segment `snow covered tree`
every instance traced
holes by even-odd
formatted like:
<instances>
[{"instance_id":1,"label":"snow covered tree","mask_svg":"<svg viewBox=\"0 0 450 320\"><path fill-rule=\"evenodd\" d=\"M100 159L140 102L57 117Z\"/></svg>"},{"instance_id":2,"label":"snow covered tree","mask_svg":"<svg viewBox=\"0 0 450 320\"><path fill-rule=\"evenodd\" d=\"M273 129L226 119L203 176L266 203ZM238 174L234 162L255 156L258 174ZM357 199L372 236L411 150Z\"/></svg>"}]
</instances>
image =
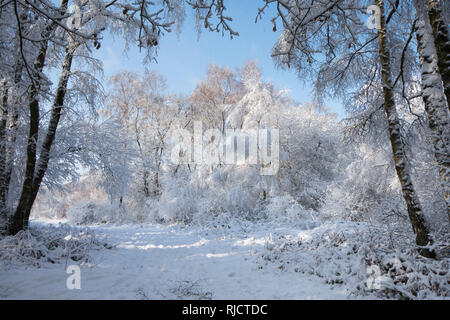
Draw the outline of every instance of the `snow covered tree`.
<instances>
[{"instance_id":1,"label":"snow covered tree","mask_svg":"<svg viewBox=\"0 0 450 320\"><path fill-rule=\"evenodd\" d=\"M431 26L438 58L438 67L444 84L444 88L447 102L450 101L450 59L448 53L450 50L450 36L448 28L449 21L448 16L448 11L450 8L448 3L444 6L446 2L439 0L428 0L428 6L424 5L427 10Z\"/></svg>"},{"instance_id":2,"label":"snow covered tree","mask_svg":"<svg viewBox=\"0 0 450 320\"><path fill-rule=\"evenodd\" d=\"M147 72L142 76L129 72L121 72L110 79L112 86L106 108L104 113L121 123L125 132L133 143L129 147L133 148L139 156L133 172L136 180L142 182L137 184L137 195L143 194L143 199L139 200L139 196L132 198L138 202L144 202L150 198L158 198L162 191L163 162L167 159L172 131L183 119L186 108L185 98L168 95L165 91L165 79L155 71Z\"/></svg>"},{"instance_id":3,"label":"snow covered tree","mask_svg":"<svg viewBox=\"0 0 450 320\"><path fill-rule=\"evenodd\" d=\"M435 159L439 165L439 170L444 196L447 206L447 213L450 218L450 117L448 105L444 92L443 81L445 74L441 74L441 70L445 72L445 66L446 62L441 59L448 59L436 51L442 50L437 42L433 40L433 31L429 21L426 4L421 1L416 0L415 4L417 15L416 28L416 32L418 43L418 52L420 57L422 84L422 95L428 119L429 126L433 139ZM443 34L444 37L449 35Z\"/></svg>"},{"instance_id":4,"label":"snow covered tree","mask_svg":"<svg viewBox=\"0 0 450 320\"><path fill-rule=\"evenodd\" d=\"M97 33L105 27L97 24L93 26L89 24L93 19L92 12L87 13L84 23L85 30L79 32L82 22L67 28L62 22L68 8L68 1L63 0L59 8L53 8L56 18L42 13L42 9L28 2L24 7L25 12L31 8L31 14L36 15L38 22L41 18L44 23L39 39L31 44L37 43L36 54L33 64L33 69L29 69L27 59L22 55L23 62L27 67L31 88L28 96L29 116L29 130L26 151L26 157L25 172L20 196L9 226L9 233L14 234L27 226L31 209L48 166L50 150L54 140L64 102L71 70L72 61L77 48L91 38L95 40ZM44 67L47 61L50 40L53 36L55 43L66 43L61 47L65 48L65 56L59 81L53 103L51 117L45 138L42 142L38 158L38 147L40 120L40 100L43 84L46 80L43 76ZM18 11L18 2L14 0L14 9L18 23L19 40L22 47L24 41L31 41L23 38ZM45 6L50 4L41 4Z\"/></svg>"},{"instance_id":5,"label":"snow covered tree","mask_svg":"<svg viewBox=\"0 0 450 320\"><path fill-rule=\"evenodd\" d=\"M387 26L399 7L398 1L392 4L391 10L386 9L384 1L375 2L338 0L334 1L310 1L297 2L285 1L265 1L265 6L260 10L259 15L272 3L276 3L276 16L272 19L275 28L278 20L282 22L283 32L273 51L274 60L281 66L295 68L301 77L316 79L316 94L325 94L331 90L335 96L345 96L350 88L363 88L367 96L378 80L382 96L377 98L379 107L384 107L386 124L389 134L395 166L412 226L416 235L416 244L421 247L432 243L430 232L424 217L418 195L413 185L410 168L402 136L402 128L398 112L392 77L393 72L392 47L391 41L395 41L395 34L390 34ZM376 4L380 10L378 17L380 23L376 35L367 26L362 16L370 4ZM432 257L433 253L426 249L420 249L425 256ZM359 93L351 97L358 97Z\"/></svg>"},{"instance_id":6,"label":"snow covered tree","mask_svg":"<svg viewBox=\"0 0 450 320\"><path fill-rule=\"evenodd\" d=\"M204 121L207 126L217 128L224 134L226 127L226 119L234 105L242 96L243 92L242 84L238 81L237 76L231 69L222 67L215 65L208 66L207 77L199 83L191 95L190 99L196 114L196 119Z\"/></svg>"}]
</instances>

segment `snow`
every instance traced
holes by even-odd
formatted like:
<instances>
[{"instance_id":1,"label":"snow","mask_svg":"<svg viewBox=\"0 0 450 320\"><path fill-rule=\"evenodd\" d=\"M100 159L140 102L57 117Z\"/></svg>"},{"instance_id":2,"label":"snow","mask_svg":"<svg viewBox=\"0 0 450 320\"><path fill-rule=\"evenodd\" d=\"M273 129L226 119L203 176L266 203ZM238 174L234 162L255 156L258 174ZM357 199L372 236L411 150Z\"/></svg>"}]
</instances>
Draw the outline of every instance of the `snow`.
<instances>
[{"instance_id":1,"label":"snow","mask_svg":"<svg viewBox=\"0 0 450 320\"><path fill-rule=\"evenodd\" d=\"M343 287L327 285L321 278L292 272L282 272L276 268L262 268L257 264L273 231L307 238L309 231L293 228L275 227L269 225L253 226L242 232L227 232L225 228L212 232L200 227L182 227L178 225L146 225L106 225L90 227L93 233L107 238L108 243L114 245L114 249L97 251L90 263L81 266L81 290L70 290L66 288L67 276L64 264L47 265L42 268L31 268L23 265L12 268L2 267L0 271L0 298L5 299L211 299L347 299L348 295ZM31 226L38 226L44 222L34 221Z\"/></svg>"}]
</instances>

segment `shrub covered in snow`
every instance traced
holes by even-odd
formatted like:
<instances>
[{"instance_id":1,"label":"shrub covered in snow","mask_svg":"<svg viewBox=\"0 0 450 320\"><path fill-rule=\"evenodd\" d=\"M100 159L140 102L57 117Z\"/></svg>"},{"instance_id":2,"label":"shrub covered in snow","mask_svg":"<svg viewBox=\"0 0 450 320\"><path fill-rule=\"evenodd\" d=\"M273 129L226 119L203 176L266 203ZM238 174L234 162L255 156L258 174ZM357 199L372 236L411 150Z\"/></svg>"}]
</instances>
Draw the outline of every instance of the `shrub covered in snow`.
<instances>
[{"instance_id":1,"label":"shrub covered in snow","mask_svg":"<svg viewBox=\"0 0 450 320\"><path fill-rule=\"evenodd\" d=\"M406 212L398 180L395 176L392 161L386 153L363 144L353 150L349 149L350 153L346 158L351 159L342 173L340 178L336 180L328 186L327 194L324 205L320 210L323 216L329 217L333 219L362 222L382 222L389 214L402 216L406 217Z\"/></svg>"},{"instance_id":2,"label":"shrub covered in snow","mask_svg":"<svg viewBox=\"0 0 450 320\"><path fill-rule=\"evenodd\" d=\"M13 236L7 236L0 240L0 262L6 265L15 264L23 264L36 267L40 267L47 263L60 263L70 260L80 263L88 263L91 259L90 251L105 248L111 248L106 242L96 237L89 229L83 228L82 229L63 224L56 226L49 225L39 226L33 224L29 229L21 231Z\"/></svg>"},{"instance_id":3,"label":"shrub covered in snow","mask_svg":"<svg viewBox=\"0 0 450 320\"><path fill-rule=\"evenodd\" d=\"M283 234L274 234L266 240L265 248L259 260L260 268L272 267L284 271L288 271L317 276L330 285L340 285L347 289L349 295L359 296L366 295L392 299L441 299L450 297L450 257L441 256L439 260L428 259L420 256L411 246L412 240L403 238L396 233L403 230L388 230L387 228L375 227L360 223L341 223L317 228L310 232L305 232L295 236L287 236ZM448 251L448 244L441 242L443 252Z\"/></svg>"},{"instance_id":4,"label":"shrub covered in snow","mask_svg":"<svg viewBox=\"0 0 450 320\"><path fill-rule=\"evenodd\" d=\"M119 222L123 219L120 208L116 208L111 205L107 203L99 203L91 201L87 202L83 202L75 203L69 207L66 213L66 217L70 223L78 225L88 225L104 223L112 223Z\"/></svg>"},{"instance_id":5,"label":"shrub covered in snow","mask_svg":"<svg viewBox=\"0 0 450 320\"><path fill-rule=\"evenodd\" d=\"M265 209L267 220L275 224L288 225L294 225L302 229L310 229L318 225L318 221L317 212L311 209L305 209L291 196L288 194L284 194L286 195L274 197L269 199Z\"/></svg>"}]
</instances>

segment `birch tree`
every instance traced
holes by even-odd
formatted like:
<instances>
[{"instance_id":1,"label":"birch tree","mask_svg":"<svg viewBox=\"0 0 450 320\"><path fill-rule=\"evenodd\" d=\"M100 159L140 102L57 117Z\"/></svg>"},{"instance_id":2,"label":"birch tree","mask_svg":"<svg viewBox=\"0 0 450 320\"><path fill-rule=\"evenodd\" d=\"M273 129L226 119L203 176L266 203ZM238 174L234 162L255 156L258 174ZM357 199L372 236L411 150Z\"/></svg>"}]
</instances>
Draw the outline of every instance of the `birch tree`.
<instances>
[{"instance_id":1,"label":"birch tree","mask_svg":"<svg viewBox=\"0 0 450 320\"><path fill-rule=\"evenodd\" d=\"M450 50L450 36L448 26L449 21L445 17L445 11L450 9L447 4L447 8L444 7L442 1L438 0L428 0L428 8L426 5L426 1L422 2L427 9L434 39L435 47L437 52L438 62L438 67L443 81L447 104L450 100L450 58L449 54Z\"/></svg>"},{"instance_id":2,"label":"birch tree","mask_svg":"<svg viewBox=\"0 0 450 320\"><path fill-rule=\"evenodd\" d=\"M295 68L301 77L316 79L316 92L325 95L327 90L332 91L334 96L345 96L350 88L360 88L351 98L357 98L363 88L366 96L371 91L377 98L372 101L379 101L375 109L383 108L385 115L384 119L391 144L393 159L408 213L421 254L428 257L434 257L434 253L423 247L433 243L430 231L425 219L418 195L413 185L411 171L402 136L402 127L398 113L392 76L391 42L396 38L388 32L387 26L399 7L399 1L393 3L389 11L385 8L384 1L378 0L374 2L337 0L333 1L273 1L267 0L258 13L259 17L269 5L274 4L276 8L276 15L272 20L276 31L277 22L281 21L283 32L273 50L274 59L280 66ZM380 9L378 29L375 35L368 27L362 17L372 3Z\"/></svg>"},{"instance_id":3,"label":"birch tree","mask_svg":"<svg viewBox=\"0 0 450 320\"><path fill-rule=\"evenodd\" d=\"M380 29L378 30L379 50L379 54L380 58L384 99L384 107L387 118L390 137L394 159L395 166L401 185L404 198L407 205L408 214L416 236L416 243L420 246L426 246L433 243L430 236L430 232L426 223L419 198L414 188L411 175L411 170L408 164L401 135L401 127L397 113L393 90L393 85L391 73L390 52L387 40L387 33L384 2L383 0L376 0L376 4L380 9ZM421 254L427 257L434 257L434 253L425 248L420 250Z\"/></svg>"},{"instance_id":4,"label":"birch tree","mask_svg":"<svg viewBox=\"0 0 450 320\"><path fill-rule=\"evenodd\" d=\"M430 129L433 141L435 158L439 166L439 173L444 194L444 198L447 205L447 214L450 216L450 122L448 104L444 92L445 80L446 56L439 51L442 50L438 36L438 41L433 41L433 31L427 13L427 5L421 1L415 0L416 13L417 17L415 29L418 45L418 51L420 58L422 85L422 95ZM439 12L436 8L439 4L435 4L434 11ZM435 25L439 23L436 18ZM443 75L440 71L444 71Z\"/></svg>"},{"instance_id":5,"label":"birch tree","mask_svg":"<svg viewBox=\"0 0 450 320\"><path fill-rule=\"evenodd\" d=\"M133 146L139 155L134 174L139 186L137 190L144 195L144 201L150 197L157 198L161 194L163 169L162 165L169 147L169 141L172 130L182 118L185 107L185 99L167 94L165 80L162 76L154 71L149 71L142 76L129 72L121 72L110 79L112 86L105 114L117 119L122 125L132 141L134 141Z\"/></svg>"},{"instance_id":6,"label":"birch tree","mask_svg":"<svg viewBox=\"0 0 450 320\"><path fill-rule=\"evenodd\" d=\"M206 121L206 125L212 128L219 128L224 135L226 127L226 120L233 108L235 103L242 97L244 91L241 83L238 81L237 76L231 69L222 67L215 65L208 66L207 77L197 85L190 97L192 103L197 112L199 119Z\"/></svg>"}]
</instances>

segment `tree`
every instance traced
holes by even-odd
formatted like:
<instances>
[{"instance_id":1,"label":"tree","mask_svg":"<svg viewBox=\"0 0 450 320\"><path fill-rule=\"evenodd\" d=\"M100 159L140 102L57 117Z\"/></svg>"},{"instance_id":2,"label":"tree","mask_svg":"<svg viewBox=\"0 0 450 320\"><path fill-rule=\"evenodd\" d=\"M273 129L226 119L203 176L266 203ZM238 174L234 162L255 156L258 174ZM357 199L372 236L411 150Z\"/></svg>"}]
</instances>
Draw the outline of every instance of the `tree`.
<instances>
[{"instance_id":1,"label":"tree","mask_svg":"<svg viewBox=\"0 0 450 320\"><path fill-rule=\"evenodd\" d=\"M165 79L153 70L145 73L142 77L134 73L128 72L121 72L109 80L112 85L105 114L111 116L121 123L127 134L134 143L131 147L136 149L140 157L134 173L137 179L142 182L138 188L144 195L145 199L159 196L161 192L161 185L162 165L168 146L171 132L183 115L185 108L185 103L183 98L169 95L165 93Z\"/></svg>"},{"instance_id":2,"label":"tree","mask_svg":"<svg viewBox=\"0 0 450 320\"><path fill-rule=\"evenodd\" d=\"M416 235L416 242L424 256L433 257L434 255L430 250L422 248L432 242L419 199L413 185L411 173L401 132L402 128L397 109L394 86L392 78L391 41L397 41L394 33L388 33L387 25L399 7L399 1L395 2L386 17L384 1L378 0L374 3L380 10L380 28L375 36L360 18L370 3L363 1L348 1L344 0L326 1L309 1L293 2L268 0L258 14L259 17L270 4L276 3L276 15L272 20L276 29L277 20L282 20L283 32L273 51L274 60L281 66L295 68L301 77L303 75L316 81L316 93L324 95L331 90L335 96L345 96L349 88L360 88L350 98L358 99L363 95L367 97L374 95L379 104L374 108L384 107L386 126L389 134L396 171L399 179L411 224ZM374 44L378 39L378 47ZM379 97L380 89L383 97Z\"/></svg>"},{"instance_id":3,"label":"tree","mask_svg":"<svg viewBox=\"0 0 450 320\"><path fill-rule=\"evenodd\" d=\"M416 234L416 244L420 246L426 246L432 244L433 242L430 236L430 232L425 220L419 199L412 182L411 169L409 168L401 135L401 126L397 113L393 90L393 84L391 76L390 56L390 52L387 40L387 32L385 15L384 0L376 0L376 5L381 9L380 18L380 29L378 30L379 48L379 55L382 68L382 78L384 98L384 107L388 122L389 131L395 166L402 188L403 195L406 202L409 216L413 229ZM420 248L421 255L432 258L436 256L430 249Z\"/></svg>"},{"instance_id":4,"label":"tree","mask_svg":"<svg viewBox=\"0 0 450 320\"><path fill-rule=\"evenodd\" d=\"M226 127L226 120L235 103L242 97L243 93L242 83L238 82L237 75L231 69L222 67L215 65L209 65L207 72L207 77L198 84L190 97L191 102L195 110L199 120L204 120L209 127L218 128L224 135Z\"/></svg>"},{"instance_id":5,"label":"tree","mask_svg":"<svg viewBox=\"0 0 450 320\"><path fill-rule=\"evenodd\" d=\"M37 160L37 149L40 115L40 104L39 97L43 80L42 76L47 56L49 45L49 40L61 23L62 19L66 12L68 4L68 0L63 0L58 10L59 16L56 18L48 18L42 32L37 54L33 64L33 74L30 75L31 85L31 89L28 97L29 105L29 129L26 156L25 174L20 197L9 227L9 233L14 234L27 227L31 209L48 165L50 149L54 140L63 105L71 70L72 61L75 51L86 39L95 38L99 31L96 27L91 35L85 35L77 39L77 30L73 28L67 36L63 36L67 42L65 59L62 68L59 82L53 104L51 118L48 129L39 154L39 163ZM19 19L17 12L17 3L14 1L14 9L16 13L17 19ZM19 25L19 34L21 34L21 26ZM24 41L21 36L19 41ZM85 20L90 21L89 17Z\"/></svg>"},{"instance_id":6,"label":"tree","mask_svg":"<svg viewBox=\"0 0 450 320\"><path fill-rule=\"evenodd\" d=\"M443 57L442 52L438 53L442 48L439 47L439 42L433 41L433 34L427 13L427 6L421 1L416 0L415 5L417 14L416 27L416 31L418 46L418 51L420 58L422 85L422 95L428 119L429 127L431 131L433 141L435 158L439 166L439 172L445 200L447 205L447 213L450 217L450 120L448 105L444 92L443 81L445 74L440 73L445 70L444 66L446 57Z\"/></svg>"},{"instance_id":7,"label":"tree","mask_svg":"<svg viewBox=\"0 0 450 320\"><path fill-rule=\"evenodd\" d=\"M444 8L441 0L428 0L428 6L424 5L428 10L428 15L432 29L438 60L438 67L443 81L447 104L450 100L450 58L448 54L450 51L450 37L448 29L448 22L444 17L443 11L450 8Z\"/></svg>"}]
</instances>

